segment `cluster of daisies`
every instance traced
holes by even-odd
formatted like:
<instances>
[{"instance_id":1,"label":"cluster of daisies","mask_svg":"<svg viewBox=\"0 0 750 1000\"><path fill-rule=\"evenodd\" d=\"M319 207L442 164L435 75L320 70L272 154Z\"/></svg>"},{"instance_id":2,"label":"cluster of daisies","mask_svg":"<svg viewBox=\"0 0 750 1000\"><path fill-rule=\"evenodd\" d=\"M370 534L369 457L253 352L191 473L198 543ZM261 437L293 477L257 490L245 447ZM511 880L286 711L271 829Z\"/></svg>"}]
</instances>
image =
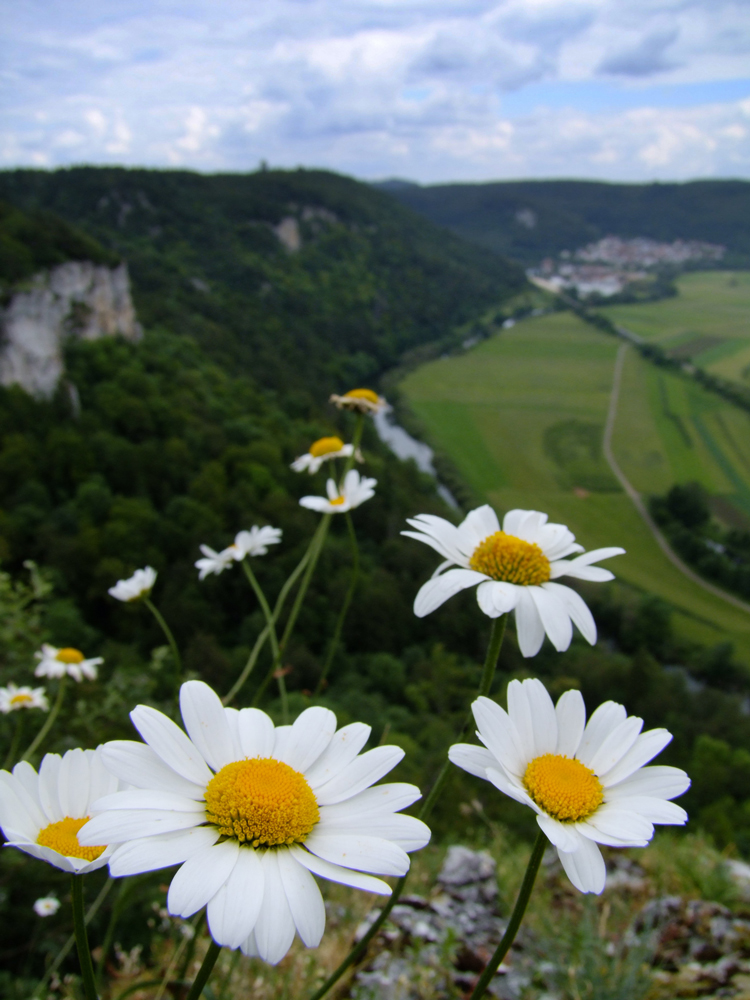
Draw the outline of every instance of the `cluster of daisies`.
<instances>
[{"instance_id":1,"label":"cluster of daisies","mask_svg":"<svg viewBox=\"0 0 750 1000\"><path fill-rule=\"evenodd\" d=\"M186 919L205 907L210 934L216 943L275 964L285 956L297 934L307 948L319 945L325 928L325 907L316 877L383 895L392 893L386 878L407 873L410 853L427 845L431 833L423 821L402 811L420 799L419 788L403 782L378 783L403 759L403 750L391 745L365 750L371 727L355 721L338 729L335 713L320 706L306 708L291 725L276 726L268 714L256 708L230 709L206 683L192 679L180 686L181 727L156 709L140 704L129 715L142 741L118 740L93 749L45 755L38 772L25 761L0 774L0 823L9 845L77 876L106 865L116 879L179 865L168 888L169 913ZM452 763L534 811L539 828L556 849L565 872L580 892L602 893L607 875L600 847L644 847L653 836L654 824L685 824L687 815L673 800L689 787L688 775L674 767L648 765L672 738L664 728L643 732L643 722L614 702L604 702L588 719L581 693L567 690L555 704L540 680L511 681L507 691L507 710L484 696L472 704L478 743L456 744L447 752ZM624 551L614 547L585 552L568 529L536 511L512 510L501 521L488 505L471 512L458 527L432 514L413 518L404 534L433 548L443 560L416 596L414 614L425 617L461 590L475 586L480 610L492 619L514 612L518 645L526 658L537 654L546 635L558 651L568 649L575 626L589 643L597 641L594 619L579 593L557 581L563 576L592 581L612 580L612 573L595 565ZM255 526L219 553L205 546L196 566L202 579L250 556L263 555L282 538L278 528ZM303 497L302 505L328 514L348 510L372 496L375 482L348 468L339 482L329 478L326 497ZM94 677L99 660L85 660L79 652L42 647L39 676ZM330 459L356 460L356 447L331 436L318 441L294 463L295 470L315 472ZM109 590L122 602L148 598L157 576L148 566ZM357 390L333 401L362 413L375 411L383 402L368 390ZM56 899L37 900L39 915L55 912Z\"/></svg>"},{"instance_id":2,"label":"cluster of daisies","mask_svg":"<svg viewBox=\"0 0 750 1000\"><path fill-rule=\"evenodd\" d=\"M70 647L57 648L49 644L44 644L34 655L37 662L34 672L35 677L59 680L67 676L79 683L85 680L95 680L97 676L97 668L103 661L102 657L87 658L80 650ZM44 712L50 711L45 687L19 686L10 681L6 686L0 686L0 713L7 714L26 709L38 709Z\"/></svg>"}]
</instances>

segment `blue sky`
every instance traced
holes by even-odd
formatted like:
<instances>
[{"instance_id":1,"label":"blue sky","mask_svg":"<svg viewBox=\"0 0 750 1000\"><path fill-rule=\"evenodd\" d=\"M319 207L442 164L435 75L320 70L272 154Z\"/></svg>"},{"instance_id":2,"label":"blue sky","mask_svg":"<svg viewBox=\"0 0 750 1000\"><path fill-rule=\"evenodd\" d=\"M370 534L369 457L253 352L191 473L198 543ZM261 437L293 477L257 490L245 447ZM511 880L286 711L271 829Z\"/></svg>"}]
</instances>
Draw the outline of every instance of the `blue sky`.
<instances>
[{"instance_id":1,"label":"blue sky","mask_svg":"<svg viewBox=\"0 0 750 1000\"><path fill-rule=\"evenodd\" d=\"M275 166L323 166L367 179L395 176L426 182L534 177L586 177L634 181L750 176L750 3L720 0L239 0L69 0L64 5L46 0L0 0L5 28L0 74L3 95L0 166L105 163L236 171L254 170L262 159Z\"/></svg>"}]
</instances>

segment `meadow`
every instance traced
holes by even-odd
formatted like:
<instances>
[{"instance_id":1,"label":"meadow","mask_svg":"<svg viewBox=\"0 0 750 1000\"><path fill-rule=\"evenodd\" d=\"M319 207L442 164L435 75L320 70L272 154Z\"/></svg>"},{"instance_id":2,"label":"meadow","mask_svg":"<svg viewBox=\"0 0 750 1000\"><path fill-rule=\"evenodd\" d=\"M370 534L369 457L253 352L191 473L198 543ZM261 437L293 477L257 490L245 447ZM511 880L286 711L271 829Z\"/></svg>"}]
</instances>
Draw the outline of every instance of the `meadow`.
<instances>
[{"instance_id":1,"label":"meadow","mask_svg":"<svg viewBox=\"0 0 750 1000\"><path fill-rule=\"evenodd\" d=\"M602 310L612 321L626 327L644 338L656 342L674 357L691 361L715 375L748 383L750 375L750 271L708 271L686 274L677 279L678 296L654 302L613 306Z\"/></svg>"},{"instance_id":2,"label":"meadow","mask_svg":"<svg viewBox=\"0 0 750 1000\"><path fill-rule=\"evenodd\" d=\"M601 441L610 398L617 341L591 329L571 313L557 313L524 321L462 354L430 362L400 383L406 402L421 421L430 441L450 457L477 495L502 511L518 505L545 510L555 520L568 524L586 548L617 544L628 551L611 564L619 579L666 600L675 611L676 627L693 640L711 644L730 638L742 660L750 663L750 620L746 614L688 580L666 559L643 521L612 476L601 452ZM697 480L709 491L718 515L745 528L750 521L750 417L684 377L653 366L629 348L613 435L613 452L629 480L644 494L662 494L677 482Z\"/></svg>"}]
</instances>

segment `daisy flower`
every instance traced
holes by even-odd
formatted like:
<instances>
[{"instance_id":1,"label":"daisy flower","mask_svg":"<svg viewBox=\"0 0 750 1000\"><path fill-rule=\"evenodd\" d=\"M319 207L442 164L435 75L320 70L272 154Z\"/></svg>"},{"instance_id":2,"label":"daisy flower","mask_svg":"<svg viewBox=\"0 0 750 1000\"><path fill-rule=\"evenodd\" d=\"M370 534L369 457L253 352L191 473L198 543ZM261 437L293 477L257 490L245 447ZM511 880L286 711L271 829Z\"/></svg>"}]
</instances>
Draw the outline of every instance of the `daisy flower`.
<instances>
[{"instance_id":1,"label":"daisy flower","mask_svg":"<svg viewBox=\"0 0 750 1000\"><path fill-rule=\"evenodd\" d=\"M482 696L471 706L483 747L457 743L449 749L449 760L466 771L489 781L501 792L535 810L539 827L556 848L564 869L574 886L583 892L602 893L607 872L597 843L617 847L643 847L652 839L655 824L683 825L688 817L683 809L669 800L683 794L691 784L686 772L670 766L644 766L673 739L665 728L641 732L643 719L628 716L622 705L609 701L599 706L586 725L586 711L580 691L565 691L555 706L541 681L534 679L508 684L508 713L491 700Z\"/></svg>"},{"instance_id":2,"label":"daisy flower","mask_svg":"<svg viewBox=\"0 0 750 1000\"><path fill-rule=\"evenodd\" d=\"M276 964L287 952L297 932L307 947L318 946L324 930L326 910L313 874L371 892L390 894L389 885L370 874L403 875L409 868L408 852L424 847L431 832L420 820L397 813L421 797L416 786L393 783L371 787L403 758L401 748L383 745L360 755L371 728L356 722L337 730L335 714L317 706L303 711L293 725L276 727L265 713L255 708L225 709L216 693L202 681L183 683L179 701L187 734L166 716L152 708L138 705L130 717L146 743L119 741L104 745L103 757L111 771L134 788L102 799L81 837L83 843L114 842L120 844L110 859L110 874L119 877L181 864L169 887L167 906L171 914L187 918L206 905L208 922L214 942Z\"/></svg>"},{"instance_id":3,"label":"daisy flower","mask_svg":"<svg viewBox=\"0 0 750 1000\"><path fill-rule=\"evenodd\" d=\"M60 907L60 901L57 897L51 896L46 897L42 897L36 900L33 905L33 909L38 916L43 917L51 916L56 914Z\"/></svg>"},{"instance_id":4,"label":"daisy flower","mask_svg":"<svg viewBox=\"0 0 750 1000\"><path fill-rule=\"evenodd\" d=\"M22 709L38 708L44 711L49 711L49 705L45 693L45 687L32 688L28 686L17 687L12 681L5 687L0 687L0 713L5 714Z\"/></svg>"},{"instance_id":5,"label":"daisy flower","mask_svg":"<svg viewBox=\"0 0 750 1000\"><path fill-rule=\"evenodd\" d=\"M421 515L407 521L415 530L401 533L433 547L444 559L429 581L421 587L415 599L414 612L419 618L429 614L462 589L477 586L477 600L482 611L492 619L514 610L519 646L524 657L534 656L540 649L546 632L557 651L567 650L572 638L572 624L576 625L586 640L593 645L597 635L594 619L582 598L572 589L554 581L564 575L593 582L613 580L612 572L591 564L625 552L618 547L601 548L586 553L566 526L547 522L547 514L517 509L506 512L501 530L496 513L489 505L471 511L458 527L435 515ZM572 559L566 558L576 553L583 553Z\"/></svg>"},{"instance_id":6,"label":"daisy flower","mask_svg":"<svg viewBox=\"0 0 750 1000\"><path fill-rule=\"evenodd\" d=\"M113 850L101 844L82 846L77 835L92 813L91 805L95 800L114 792L119 786L118 779L103 766L99 749L93 750L72 749L63 754L45 754L38 774L28 762L22 761L13 768L12 774L4 770L0 771L0 822L7 844L72 874L82 874L104 866Z\"/></svg>"},{"instance_id":7,"label":"daisy flower","mask_svg":"<svg viewBox=\"0 0 750 1000\"><path fill-rule=\"evenodd\" d=\"M250 530L243 530L236 535L234 543L220 552L215 551L206 545L199 545L205 557L198 560L194 564L199 570L199 579L202 580L211 573L218 575L230 566L234 561L241 561L247 556L261 556L267 553L269 545L277 544L281 541L282 529L267 526L259 527L254 525Z\"/></svg>"},{"instance_id":8,"label":"daisy flower","mask_svg":"<svg viewBox=\"0 0 750 1000\"><path fill-rule=\"evenodd\" d=\"M308 452L298 458L291 464L291 468L298 473L307 470L310 474L316 473L323 463L332 459L351 456L355 450L353 444L346 444L337 436L319 438L310 447Z\"/></svg>"},{"instance_id":9,"label":"daisy flower","mask_svg":"<svg viewBox=\"0 0 750 1000\"><path fill-rule=\"evenodd\" d=\"M67 674L79 683L85 679L94 681L97 677L97 666L104 662L103 657L86 658L82 652L74 648L66 647L59 649L48 644L43 644L40 651L35 652L34 657L40 661L34 672L36 677L61 678Z\"/></svg>"},{"instance_id":10,"label":"daisy flower","mask_svg":"<svg viewBox=\"0 0 750 1000\"><path fill-rule=\"evenodd\" d=\"M374 495L374 490L377 480L372 478L360 477L358 470L349 470L344 480L343 487L340 491L333 479L329 479L326 484L327 498L313 495L305 496L300 499L299 503L304 507L324 513L343 513L357 507Z\"/></svg>"},{"instance_id":11,"label":"daisy flower","mask_svg":"<svg viewBox=\"0 0 750 1000\"><path fill-rule=\"evenodd\" d=\"M108 589L108 593L115 599L125 602L132 602L149 596L157 577L157 572L152 567L148 566L144 568L136 570L130 578L118 581L114 586Z\"/></svg>"},{"instance_id":12,"label":"daisy flower","mask_svg":"<svg viewBox=\"0 0 750 1000\"><path fill-rule=\"evenodd\" d=\"M385 403L385 399L372 390L360 388L349 391L341 396L334 394L330 396L329 401L339 408L366 414L372 414L378 412Z\"/></svg>"}]
</instances>

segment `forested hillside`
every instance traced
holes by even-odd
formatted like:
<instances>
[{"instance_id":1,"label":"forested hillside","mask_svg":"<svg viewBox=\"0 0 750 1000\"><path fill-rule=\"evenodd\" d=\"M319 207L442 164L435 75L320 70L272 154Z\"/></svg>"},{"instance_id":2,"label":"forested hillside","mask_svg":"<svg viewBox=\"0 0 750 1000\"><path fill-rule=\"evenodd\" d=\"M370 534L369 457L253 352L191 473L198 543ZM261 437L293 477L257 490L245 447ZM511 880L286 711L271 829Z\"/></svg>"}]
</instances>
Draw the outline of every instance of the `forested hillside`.
<instances>
[{"instance_id":1,"label":"forested hillside","mask_svg":"<svg viewBox=\"0 0 750 1000\"><path fill-rule=\"evenodd\" d=\"M667 242L677 239L706 241L726 246L728 266L750 265L750 183L743 181L699 181L688 183L618 184L588 181L556 180L437 185L427 187L401 182L386 182L380 185L402 203L466 239L529 265L566 249L571 251L611 234L626 238L643 236Z\"/></svg>"}]
</instances>

